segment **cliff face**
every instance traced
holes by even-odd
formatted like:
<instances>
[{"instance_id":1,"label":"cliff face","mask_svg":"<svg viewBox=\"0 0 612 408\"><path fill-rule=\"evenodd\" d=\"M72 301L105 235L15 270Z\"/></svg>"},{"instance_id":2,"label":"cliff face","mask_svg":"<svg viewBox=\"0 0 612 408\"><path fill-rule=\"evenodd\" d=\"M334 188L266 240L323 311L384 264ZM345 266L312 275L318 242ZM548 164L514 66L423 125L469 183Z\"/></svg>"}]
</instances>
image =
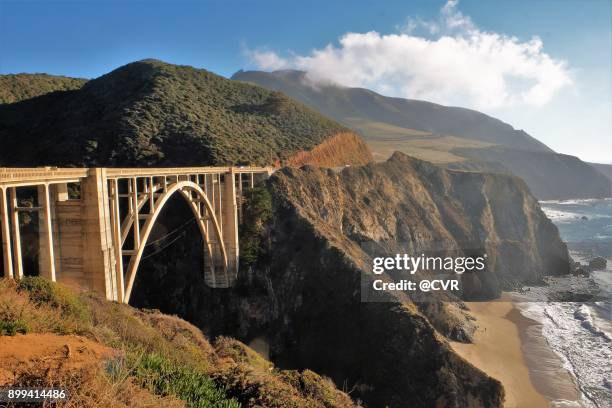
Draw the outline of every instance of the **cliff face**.
<instances>
[{"instance_id":1,"label":"cliff face","mask_svg":"<svg viewBox=\"0 0 612 408\"><path fill-rule=\"evenodd\" d=\"M403 295L386 294L386 303L364 303L361 298L362 283L371 280L371 259L374 255L399 253L417 254L434 248L439 251L486 251L489 255L489 269L464 281L466 298L496 296L505 282L538 280L541 275L566 273L568 269L567 251L552 223L546 218L522 181L512 176L449 171L396 153L388 162L346 169L339 173L312 167L282 169L274 174L268 184L274 206L261 238L262 253L253 265L241 269L237 286L225 292L205 288L199 266L183 261L166 269L143 267L134 289L134 304L177 313L212 334L231 334L247 342L262 338L268 343L270 358L282 368L309 368L332 378L335 383L369 406L413 407L496 407L502 405L503 393L501 385L460 358L449 348L444 336L466 341L469 336L469 324L457 304L444 303L434 298L427 304L415 304ZM185 249L178 246L165 259L185 258Z\"/></svg>"},{"instance_id":2,"label":"cliff face","mask_svg":"<svg viewBox=\"0 0 612 408\"><path fill-rule=\"evenodd\" d=\"M346 238L369 256L405 253L417 256L423 252L437 252L460 251L467 254L487 252L489 268L470 278L467 296L496 297L503 285L514 281L535 282L546 274L563 274L568 272L568 257L566 248L559 238L556 227L547 219L522 180L509 175L451 171L397 153L385 163L346 170L338 174L314 169L283 171L275 177L275 186L318 230L326 232L330 239Z\"/></svg>"},{"instance_id":3,"label":"cliff face","mask_svg":"<svg viewBox=\"0 0 612 408\"><path fill-rule=\"evenodd\" d=\"M286 165L294 167L299 167L307 164L315 166L326 167L333 167L347 165L362 165L374 161L368 145L358 136L354 133L350 132L341 132L317 145L312 150L298 152L287 159Z\"/></svg>"},{"instance_id":4,"label":"cliff face","mask_svg":"<svg viewBox=\"0 0 612 408\"><path fill-rule=\"evenodd\" d=\"M588 163L596 169L602 174L607 177L611 184L611 189L612 187L612 165L610 164Z\"/></svg>"}]
</instances>

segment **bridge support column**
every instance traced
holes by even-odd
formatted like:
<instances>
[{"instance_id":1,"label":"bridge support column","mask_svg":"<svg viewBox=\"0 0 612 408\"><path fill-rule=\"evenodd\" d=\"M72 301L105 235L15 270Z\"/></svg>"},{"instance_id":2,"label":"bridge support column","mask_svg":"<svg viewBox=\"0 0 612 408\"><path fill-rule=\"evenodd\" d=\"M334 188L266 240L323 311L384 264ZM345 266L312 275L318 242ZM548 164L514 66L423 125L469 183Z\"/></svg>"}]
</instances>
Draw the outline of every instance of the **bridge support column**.
<instances>
[{"instance_id":1,"label":"bridge support column","mask_svg":"<svg viewBox=\"0 0 612 408\"><path fill-rule=\"evenodd\" d=\"M39 274L44 277L52 281L56 282L55 253L55 248L53 224L53 204L49 184L44 184L38 187L38 202L42 209L39 213Z\"/></svg>"},{"instance_id":2,"label":"bridge support column","mask_svg":"<svg viewBox=\"0 0 612 408\"><path fill-rule=\"evenodd\" d=\"M125 296L125 288L123 270L122 242L121 227L120 205L119 202L119 186L117 178L111 181L112 190L111 205L111 219L113 231L113 241L115 261L115 274L117 290L117 301L124 302Z\"/></svg>"},{"instance_id":3,"label":"bridge support column","mask_svg":"<svg viewBox=\"0 0 612 408\"><path fill-rule=\"evenodd\" d=\"M229 280L228 285L232 284L238 271L239 263L239 246L238 223L238 210L236 194L236 176L232 167L229 172L224 174L223 213L223 238L228 260L228 272Z\"/></svg>"},{"instance_id":4,"label":"bridge support column","mask_svg":"<svg viewBox=\"0 0 612 408\"><path fill-rule=\"evenodd\" d=\"M13 246L14 272L19 280L23 277L23 267L21 243L19 213L17 209L18 205L17 191L15 187L10 188L10 216L12 223Z\"/></svg>"},{"instance_id":5,"label":"bridge support column","mask_svg":"<svg viewBox=\"0 0 612 408\"><path fill-rule=\"evenodd\" d=\"M11 240L7 199L7 191L0 187L0 209L2 244L3 265L4 273L4 277L9 278L13 278L13 271L11 247Z\"/></svg>"},{"instance_id":6,"label":"bridge support column","mask_svg":"<svg viewBox=\"0 0 612 408\"><path fill-rule=\"evenodd\" d=\"M88 176L81 184L83 231L83 249L84 270L91 278L91 289L104 296L109 300L117 300L117 281L115 271L115 257L113 243L106 169L100 168L93 168L88 170Z\"/></svg>"}]
</instances>

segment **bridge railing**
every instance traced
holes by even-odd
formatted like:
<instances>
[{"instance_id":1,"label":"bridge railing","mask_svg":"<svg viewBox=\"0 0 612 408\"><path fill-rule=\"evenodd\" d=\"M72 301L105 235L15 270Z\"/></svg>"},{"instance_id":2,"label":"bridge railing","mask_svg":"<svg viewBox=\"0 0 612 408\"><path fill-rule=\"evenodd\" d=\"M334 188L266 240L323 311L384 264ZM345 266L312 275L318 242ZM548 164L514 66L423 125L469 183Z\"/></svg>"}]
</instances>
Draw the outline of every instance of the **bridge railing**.
<instances>
[{"instance_id":1,"label":"bridge railing","mask_svg":"<svg viewBox=\"0 0 612 408\"><path fill-rule=\"evenodd\" d=\"M41 168L0 168L0 187L15 187L22 186L61 183L78 182L79 179L87 177L89 168L67 168L43 167Z\"/></svg>"}]
</instances>

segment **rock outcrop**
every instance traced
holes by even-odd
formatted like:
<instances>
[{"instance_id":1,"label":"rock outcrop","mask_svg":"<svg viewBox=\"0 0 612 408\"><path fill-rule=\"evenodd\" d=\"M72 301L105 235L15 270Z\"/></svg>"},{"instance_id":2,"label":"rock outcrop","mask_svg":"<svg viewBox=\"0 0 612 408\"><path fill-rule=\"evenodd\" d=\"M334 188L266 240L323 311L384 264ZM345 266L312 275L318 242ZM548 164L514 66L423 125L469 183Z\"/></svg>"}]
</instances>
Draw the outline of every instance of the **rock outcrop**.
<instances>
[{"instance_id":1,"label":"rock outcrop","mask_svg":"<svg viewBox=\"0 0 612 408\"><path fill-rule=\"evenodd\" d=\"M488 256L488 268L469 278L469 296L496 298L502 288L513 282L537 282L545 275L565 274L569 272L569 259L565 245L560 239L556 227L546 217L522 180L510 175L449 171L397 152L386 163L345 170L340 173L309 168L301 170L284 170L275 176L274 186L319 230L327 232L330 240L347 239L369 256L388 256L397 253L407 253L416 256L422 253L457 251L466 255L485 252Z\"/></svg>"}]
</instances>

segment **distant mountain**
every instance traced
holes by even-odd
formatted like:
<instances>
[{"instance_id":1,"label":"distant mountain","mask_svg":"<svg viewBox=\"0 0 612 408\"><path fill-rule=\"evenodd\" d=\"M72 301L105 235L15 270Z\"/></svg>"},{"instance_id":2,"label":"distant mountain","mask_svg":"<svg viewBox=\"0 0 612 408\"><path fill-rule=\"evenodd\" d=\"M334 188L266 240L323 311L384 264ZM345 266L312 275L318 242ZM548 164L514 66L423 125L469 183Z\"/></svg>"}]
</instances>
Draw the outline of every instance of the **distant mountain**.
<instances>
[{"instance_id":1,"label":"distant mountain","mask_svg":"<svg viewBox=\"0 0 612 408\"><path fill-rule=\"evenodd\" d=\"M385 134L401 133L406 130L415 130L432 134L450 135L527 150L552 152L552 150L523 131L514 129L509 125L499 120L473 110L455 107L448 107L423 101L386 97L369 90L360 88L349 88L329 85L311 84L304 71L283 70L274 72L250 71L240 71L233 75L232 79L257 84L283 93L347 125L360 129L368 139L384 138ZM380 123L397 129L381 129Z\"/></svg>"},{"instance_id":2,"label":"distant mountain","mask_svg":"<svg viewBox=\"0 0 612 408\"><path fill-rule=\"evenodd\" d=\"M56 91L62 91L80 89L88 80L61 76L55 76L44 74L11 74L9 75L0 75L0 104L12 103L17 102Z\"/></svg>"},{"instance_id":3,"label":"distant mountain","mask_svg":"<svg viewBox=\"0 0 612 408\"><path fill-rule=\"evenodd\" d=\"M610 181L600 170L573 156L540 152L521 151L500 146L495 146L490 148L482 149L467 148L455 150L457 154L475 159L478 167L472 170L480 170L511 173L523 178L532 191L536 192L541 199L558 199L582 197L587 198L610 196ZM469 162L450 163L449 168L471 170Z\"/></svg>"},{"instance_id":4,"label":"distant mountain","mask_svg":"<svg viewBox=\"0 0 612 408\"><path fill-rule=\"evenodd\" d=\"M371 161L371 154L363 141L344 126L279 93L256 86L228 80L205 70L168 64L157 60L145 60L126 65L86 83L78 89L50 93L16 103L0 105L0 166L58 165L113 166L244 164L271 164L277 162L310 162L329 165L359 164Z\"/></svg>"},{"instance_id":5,"label":"distant mountain","mask_svg":"<svg viewBox=\"0 0 612 408\"><path fill-rule=\"evenodd\" d=\"M497 172L508 172L522 176L534 194L541 199L602 197L612 196L610 184L596 169L572 156L560 155L522 130L514 129L511 125L477 111L455 107L449 107L423 101L386 97L366 89L343 87L331 84L313 83L303 71L283 70L273 72L251 71L240 71L232 76L233 80L257 84L271 90L282 92L331 117L360 133L370 145L377 160L384 160L397 150L418 158L458 169Z\"/></svg>"},{"instance_id":6,"label":"distant mountain","mask_svg":"<svg viewBox=\"0 0 612 408\"><path fill-rule=\"evenodd\" d=\"M611 182L612 184L612 164L606 164L590 163L588 164L592 166L595 168L602 174L606 176Z\"/></svg>"}]
</instances>

